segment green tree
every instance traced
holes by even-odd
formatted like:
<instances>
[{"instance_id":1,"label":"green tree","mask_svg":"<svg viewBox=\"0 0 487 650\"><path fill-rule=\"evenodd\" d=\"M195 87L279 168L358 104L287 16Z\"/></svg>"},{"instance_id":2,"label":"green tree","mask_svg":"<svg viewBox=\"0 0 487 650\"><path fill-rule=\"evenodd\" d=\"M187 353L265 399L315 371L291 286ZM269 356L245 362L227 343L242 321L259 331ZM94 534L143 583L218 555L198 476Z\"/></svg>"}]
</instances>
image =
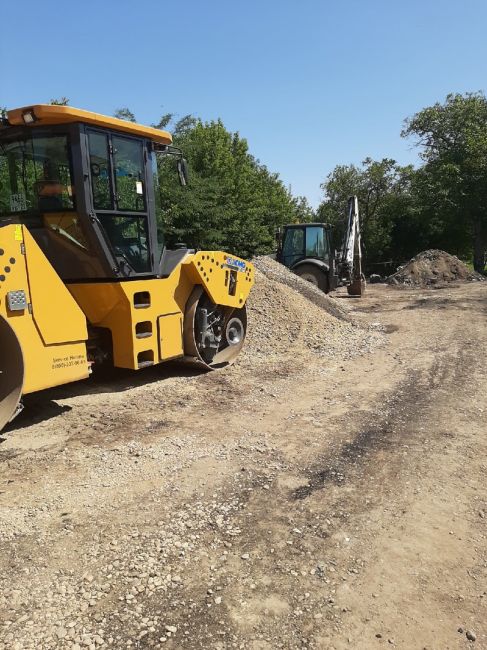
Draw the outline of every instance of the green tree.
<instances>
[{"instance_id":1,"label":"green tree","mask_svg":"<svg viewBox=\"0 0 487 650\"><path fill-rule=\"evenodd\" d=\"M136 122L136 119L134 114L130 109L126 107L121 107L123 108L119 108L114 111L113 116L119 119L120 119L132 122Z\"/></svg>"},{"instance_id":2,"label":"green tree","mask_svg":"<svg viewBox=\"0 0 487 650\"><path fill-rule=\"evenodd\" d=\"M442 225L442 232L447 235L448 249L454 252L463 252L467 246L465 237L469 237L476 271L482 272L485 267L487 244L487 100L483 92L448 95L444 103L437 103L420 111L406 121L402 133L403 137L416 136L424 164L421 171L422 197L429 204L430 220Z\"/></svg>"},{"instance_id":3,"label":"green tree","mask_svg":"<svg viewBox=\"0 0 487 650\"><path fill-rule=\"evenodd\" d=\"M195 248L222 249L247 257L257 254L267 253L275 250L275 231L281 225L311 217L312 212L304 199L294 198L276 174L272 173L249 153L247 141L238 134L229 132L220 120L205 123L188 114L176 122L174 132L174 144L182 149L188 161L190 173L190 187L182 188L178 185L174 163L170 158L162 158L159 164L160 198L162 209L161 227L165 232L169 243L183 241Z\"/></svg>"},{"instance_id":4,"label":"green tree","mask_svg":"<svg viewBox=\"0 0 487 650\"><path fill-rule=\"evenodd\" d=\"M411 221L413 206L411 187L414 171L411 166L403 167L391 159L373 160L367 157L360 167L353 165L338 165L328 176L321 186L325 194L324 199L318 209L319 219L331 223L334 227L334 246L339 248L344 233L348 198L352 195L358 195L363 246L368 270L382 271L387 262L396 262L412 254L408 238L394 236L400 231L405 232L404 224Z\"/></svg>"},{"instance_id":5,"label":"green tree","mask_svg":"<svg viewBox=\"0 0 487 650\"><path fill-rule=\"evenodd\" d=\"M166 113L162 115L161 116L158 122L152 125L153 128L162 129L166 129L173 119L174 115L173 113Z\"/></svg>"},{"instance_id":6,"label":"green tree","mask_svg":"<svg viewBox=\"0 0 487 650\"><path fill-rule=\"evenodd\" d=\"M57 98L51 99L49 103L52 105L56 105L65 106L69 105L69 99L63 96L61 98Z\"/></svg>"}]
</instances>

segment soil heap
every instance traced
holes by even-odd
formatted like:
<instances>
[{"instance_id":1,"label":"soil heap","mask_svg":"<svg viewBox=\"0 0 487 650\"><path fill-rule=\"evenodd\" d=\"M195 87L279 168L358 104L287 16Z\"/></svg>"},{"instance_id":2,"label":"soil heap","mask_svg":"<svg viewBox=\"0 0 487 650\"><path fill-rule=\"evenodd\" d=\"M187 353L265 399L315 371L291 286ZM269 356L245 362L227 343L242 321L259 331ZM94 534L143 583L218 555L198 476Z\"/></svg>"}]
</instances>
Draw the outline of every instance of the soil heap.
<instances>
[{"instance_id":1,"label":"soil heap","mask_svg":"<svg viewBox=\"0 0 487 650\"><path fill-rule=\"evenodd\" d=\"M483 276L470 270L459 258L444 251L435 249L429 249L418 254L396 272L387 278L386 283L393 285L403 285L420 287L439 286L453 282L462 281L480 281L485 280Z\"/></svg>"}]
</instances>

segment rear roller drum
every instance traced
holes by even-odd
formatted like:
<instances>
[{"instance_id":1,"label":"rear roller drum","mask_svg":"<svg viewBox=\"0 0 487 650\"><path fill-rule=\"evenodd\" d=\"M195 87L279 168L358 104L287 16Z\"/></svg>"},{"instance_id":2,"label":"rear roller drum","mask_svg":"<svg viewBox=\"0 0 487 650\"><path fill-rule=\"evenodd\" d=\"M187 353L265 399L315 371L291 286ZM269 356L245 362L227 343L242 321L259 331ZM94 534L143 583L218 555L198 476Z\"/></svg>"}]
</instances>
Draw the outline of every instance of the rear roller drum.
<instances>
[{"instance_id":1,"label":"rear roller drum","mask_svg":"<svg viewBox=\"0 0 487 650\"><path fill-rule=\"evenodd\" d=\"M187 305L184 322L184 346L186 359L209 369L221 368L234 362L240 351L245 340L247 325L246 307L232 308L214 304L209 298L202 288L198 286L193 291Z\"/></svg>"},{"instance_id":2,"label":"rear roller drum","mask_svg":"<svg viewBox=\"0 0 487 650\"><path fill-rule=\"evenodd\" d=\"M20 400L22 393L24 377L24 365L23 356L20 344L15 333L7 321L2 317L0 317L0 431L21 409Z\"/></svg>"}]
</instances>

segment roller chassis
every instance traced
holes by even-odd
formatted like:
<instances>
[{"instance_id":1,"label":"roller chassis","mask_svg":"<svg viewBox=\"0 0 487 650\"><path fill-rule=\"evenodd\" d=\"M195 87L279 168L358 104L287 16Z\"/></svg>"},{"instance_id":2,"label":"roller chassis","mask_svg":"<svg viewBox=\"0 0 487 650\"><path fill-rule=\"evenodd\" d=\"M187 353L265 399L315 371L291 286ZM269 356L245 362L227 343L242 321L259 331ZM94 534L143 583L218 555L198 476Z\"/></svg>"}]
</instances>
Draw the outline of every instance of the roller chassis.
<instances>
[{"instance_id":1,"label":"roller chassis","mask_svg":"<svg viewBox=\"0 0 487 650\"><path fill-rule=\"evenodd\" d=\"M233 363L244 344L247 323L245 303L255 279L252 264L223 252L162 248L157 227L154 166L156 154L176 155L181 163L181 153L170 146L171 136L166 132L67 107L40 105L8 112L8 119L0 128L0 155L5 154L7 163L0 170L8 170L3 187L16 184L6 213L0 194L0 429L20 411L23 395L88 377L100 364L136 370L176 359L209 371ZM60 182L49 179L32 185L40 194L31 210L25 190L21 200L17 184L29 182L28 177L16 178L18 157L33 150L27 163L38 167L37 173L53 175L53 166L64 156L63 173L72 185L59 190ZM99 148L94 155L92 139L107 143L105 162ZM141 154L126 160L124 172L118 157L125 150ZM99 184L111 190L101 198L109 204L100 209ZM130 230L130 239L120 240L124 235L118 224ZM65 208L56 210L55 204L62 199ZM107 173L102 177L99 164L105 164ZM33 146L15 146L24 139ZM133 202L131 212L123 202L128 200ZM27 126L25 115L34 116ZM180 173L185 176L185 166L181 164Z\"/></svg>"}]
</instances>

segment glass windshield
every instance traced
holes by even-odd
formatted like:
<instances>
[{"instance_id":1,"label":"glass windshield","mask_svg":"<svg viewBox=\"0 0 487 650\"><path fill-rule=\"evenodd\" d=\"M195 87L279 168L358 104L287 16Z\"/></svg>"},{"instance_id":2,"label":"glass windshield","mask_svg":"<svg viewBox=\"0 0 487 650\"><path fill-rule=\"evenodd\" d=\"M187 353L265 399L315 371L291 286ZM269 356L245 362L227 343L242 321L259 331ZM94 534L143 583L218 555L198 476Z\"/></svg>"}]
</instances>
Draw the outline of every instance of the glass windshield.
<instances>
[{"instance_id":1,"label":"glass windshield","mask_svg":"<svg viewBox=\"0 0 487 650\"><path fill-rule=\"evenodd\" d=\"M90 169L92 181L93 201L95 209L106 210L113 209L113 198L111 190L111 173L109 157L108 135L97 132L89 132L89 141Z\"/></svg>"},{"instance_id":2,"label":"glass windshield","mask_svg":"<svg viewBox=\"0 0 487 650\"><path fill-rule=\"evenodd\" d=\"M142 142L138 140L133 140L118 136L113 136L112 141L114 156L115 177L117 201L117 206L119 211L141 212L145 212L145 201L143 147Z\"/></svg>"},{"instance_id":3,"label":"glass windshield","mask_svg":"<svg viewBox=\"0 0 487 650\"><path fill-rule=\"evenodd\" d=\"M324 259L328 254L327 238L324 235L324 230L322 226L311 226L306 228L306 257L314 257L320 259Z\"/></svg>"},{"instance_id":4,"label":"glass windshield","mask_svg":"<svg viewBox=\"0 0 487 650\"><path fill-rule=\"evenodd\" d=\"M39 213L74 210L73 182L68 150L68 139L66 135L46 136L29 135L22 139L0 142L0 217L20 213Z\"/></svg>"},{"instance_id":5,"label":"glass windshield","mask_svg":"<svg viewBox=\"0 0 487 650\"><path fill-rule=\"evenodd\" d=\"M101 214L99 218L116 255L119 260L127 262L134 271L142 273L150 271L150 263L147 224L147 217L139 216L118 216Z\"/></svg>"},{"instance_id":6,"label":"glass windshield","mask_svg":"<svg viewBox=\"0 0 487 650\"><path fill-rule=\"evenodd\" d=\"M295 227L287 229L283 245L283 263L287 266L292 266L297 261L303 257L304 253L304 232L303 228L293 228Z\"/></svg>"}]
</instances>

